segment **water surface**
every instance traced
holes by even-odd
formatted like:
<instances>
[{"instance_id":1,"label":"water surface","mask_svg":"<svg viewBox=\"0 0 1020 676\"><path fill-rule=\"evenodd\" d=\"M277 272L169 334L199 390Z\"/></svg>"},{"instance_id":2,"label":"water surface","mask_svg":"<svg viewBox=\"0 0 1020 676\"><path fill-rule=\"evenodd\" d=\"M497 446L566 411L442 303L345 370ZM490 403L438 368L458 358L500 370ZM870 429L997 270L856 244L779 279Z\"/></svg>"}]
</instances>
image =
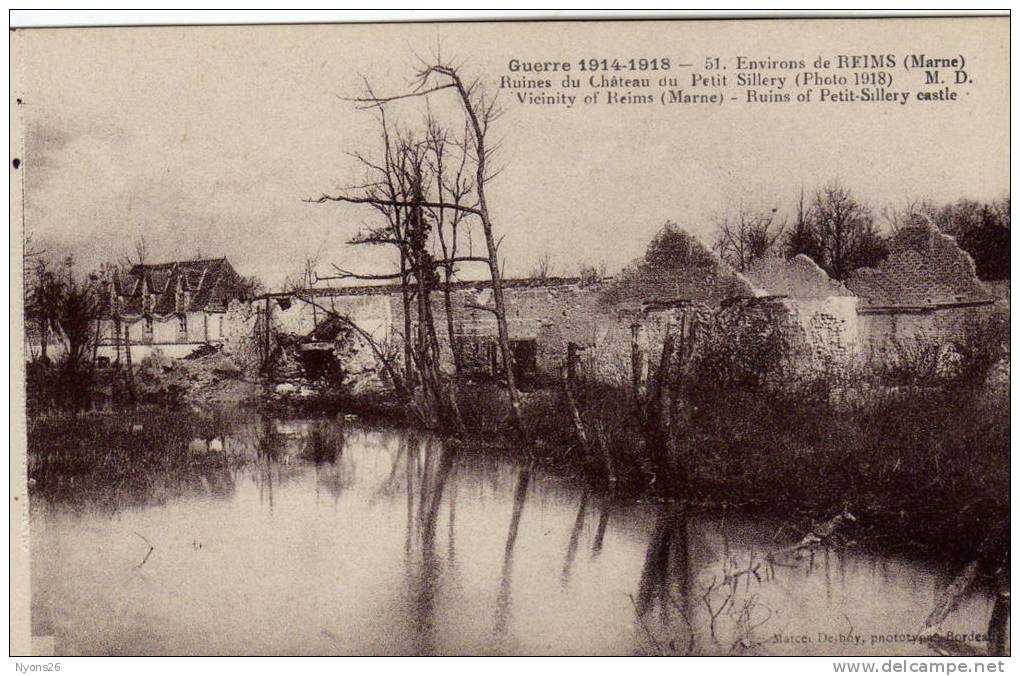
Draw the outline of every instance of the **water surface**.
<instances>
[{"instance_id":1,"label":"water surface","mask_svg":"<svg viewBox=\"0 0 1020 676\"><path fill-rule=\"evenodd\" d=\"M461 452L426 434L374 428L349 421L287 421L239 418L219 436L190 442L194 454L213 452L247 460L240 469L198 470L184 485L168 486L117 504L31 499L33 635L54 635L59 654L646 654L650 653L916 655L931 652L915 639L951 569L841 546L769 566L764 556L800 536L767 523L722 514L686 513L677 506L618 500L522 464ZM992 607L980 593L967 600L939 631L985 633Z\"/></svg>"}]
</instances>

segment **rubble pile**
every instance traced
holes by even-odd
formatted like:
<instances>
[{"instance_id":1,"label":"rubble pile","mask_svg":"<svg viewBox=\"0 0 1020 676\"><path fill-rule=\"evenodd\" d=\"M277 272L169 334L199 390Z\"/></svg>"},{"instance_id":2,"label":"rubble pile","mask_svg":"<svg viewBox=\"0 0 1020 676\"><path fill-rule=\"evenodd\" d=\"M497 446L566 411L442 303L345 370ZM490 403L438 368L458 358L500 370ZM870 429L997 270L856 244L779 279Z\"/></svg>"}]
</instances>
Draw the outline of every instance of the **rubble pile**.
<instances>
[{"instance_id":1,"label":"rubble pile","mask_svg":"<svg viewBox=\"0 0 1020 676\"><path fill-rule=\"evenodd\" d=\"M373 350L362 337L335 318L322 323L309 335L278 334L268 361L260 369L257 363L248 364L238 353L226 351L216 346L204 345L182 359L171 359L157 349L134 367L134 382L137 394L142 401L157 403L241 403L265 400L288 404L387 394L391 387Z\"/></svg>"},{"instance_id":2,"label":"rubble pile","mask_svg":"<svg viewBox=\"0 0 1020 676\"><path fill-rule=\"evenodd\" d=\"M258 395L258 384L247 377L228 355L208 346L204 346L185 359L171 359L155 351L138 365L135 375L135 382L140 396L144 399L171 401L185 401L195 403L239 403L255 399Z\"/></svg>"},{"instance_id":3,"label":"rubble pile","mask_svg":"<svg viewBox=\"0 0 1020 676\"><path fill-rule=\"evenodd\" d=\"M336 317L322 322L307 336L278 335L277 347L266 370L268 388L272 395L283 400L300 400L353 397L387 391L389 387L383 375L381 366L366 341Z\"/></svg>"}]
</instances>

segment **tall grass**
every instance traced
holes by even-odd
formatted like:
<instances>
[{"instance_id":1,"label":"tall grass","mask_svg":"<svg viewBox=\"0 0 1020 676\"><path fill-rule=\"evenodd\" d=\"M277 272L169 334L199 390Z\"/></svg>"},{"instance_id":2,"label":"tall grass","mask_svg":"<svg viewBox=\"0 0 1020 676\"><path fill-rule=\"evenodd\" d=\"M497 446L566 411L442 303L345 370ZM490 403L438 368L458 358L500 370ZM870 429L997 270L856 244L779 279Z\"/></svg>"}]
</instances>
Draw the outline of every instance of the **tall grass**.
<instances>
[{"instance_id":1,"label":"tall grass","mask_svg":"<svg viewBox=\"0 0 1020 676\"><path fill-rule=\"evenodd\" d=\"M230 458L222 453L199 449L190 443L199 435L210 439L223 433L223 420L201 419L178 412L145 411L129 417L102 415L50 418L29 421L28 438L28 460L29 494L68 504L121 506L143 502L157 502L191 488L216 491L230 484Z\"/></svg>"},{"instance_id":2,"label":"tall grass","mask_svg":"<svg viewBox=\"0 0 1020 676\"><path fill-rule=\"evenodd\" d=\"M784 372L783 381L746 378L735 371L737 360L728 365L725 383L718 378L718 369L698 368L687 374L677 424L675 454L690 465L691 486L667 485L655 474L635 398L628 389L582 380L575 395L589 438L608 447L618 476L617 490L635 493L654 492L698 503L766 512L804 525L847 509L859 516L861 537L911 549L939 550L939 557L964 558L972 554L990 531L1009 520L1009 400L991 400L994 395L980 387L960 387L961 379L987 373L989 367L936 380L916 374L903 374L896 387L863 370L820 371L809 374ZM550 463L572 467L597 482L606 481L602 457L580 446L561 393L554 387L527 394L523 400L525 420L537 444L534 453ZM461 392L461 407L472 435L489 440L510 433L504 393L496 385L475 385Z\"/></svg>"}]
</instances>

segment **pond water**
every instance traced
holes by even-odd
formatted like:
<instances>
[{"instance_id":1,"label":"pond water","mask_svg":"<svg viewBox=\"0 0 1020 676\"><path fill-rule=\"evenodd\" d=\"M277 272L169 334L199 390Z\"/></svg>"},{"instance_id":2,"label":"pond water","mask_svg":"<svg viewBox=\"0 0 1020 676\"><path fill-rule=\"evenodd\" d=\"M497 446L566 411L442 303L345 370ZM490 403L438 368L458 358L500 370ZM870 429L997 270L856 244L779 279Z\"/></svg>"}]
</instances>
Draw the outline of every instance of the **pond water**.
<instances>
[{"instance_id":1,"label":"pond water","mask_svg":"<svg viewBox=\"0 0 1020 676\"><path fill-rule=\"evenodd\" d=\"M32 634L54 637L57 654L730 654L919 655L931 650L915 639L952 569L849 549L821 549L803 557L785 556L769 567L764 556L800 537L766 523L717 514L685 513L677 506L615 499L528 466L462 451L422 433L381 429L348 421L284 421L241 418L219 437L191 441L189 449L249 459L237 469L201 470L184 485L163 487L119 504L57 503L31 498ZM969 598L939 627L941 632L985 634L993 605L980 593Z\"/></svg>"}]
</instances>

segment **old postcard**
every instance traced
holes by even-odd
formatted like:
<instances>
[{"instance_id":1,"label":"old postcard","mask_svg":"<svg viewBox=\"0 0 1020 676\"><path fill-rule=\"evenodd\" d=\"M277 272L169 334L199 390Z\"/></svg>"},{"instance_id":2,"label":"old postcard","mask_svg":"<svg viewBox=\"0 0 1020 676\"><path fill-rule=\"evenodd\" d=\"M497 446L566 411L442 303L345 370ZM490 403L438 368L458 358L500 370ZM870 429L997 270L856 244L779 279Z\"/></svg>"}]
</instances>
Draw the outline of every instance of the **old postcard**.
<instances>
[{"instance_id":1,"label":"old postcard","mask_svg":"<svg viewBox=\"0 0 1020 676\"><path fill-rule=\"evenodd\" d=\"M583 21L39 28L11 32L13 448L11 458L12 655L818 655L842 659L1010 654L1010 295L1009 18L930 18Z\"/></svg>"}]
</instances>

